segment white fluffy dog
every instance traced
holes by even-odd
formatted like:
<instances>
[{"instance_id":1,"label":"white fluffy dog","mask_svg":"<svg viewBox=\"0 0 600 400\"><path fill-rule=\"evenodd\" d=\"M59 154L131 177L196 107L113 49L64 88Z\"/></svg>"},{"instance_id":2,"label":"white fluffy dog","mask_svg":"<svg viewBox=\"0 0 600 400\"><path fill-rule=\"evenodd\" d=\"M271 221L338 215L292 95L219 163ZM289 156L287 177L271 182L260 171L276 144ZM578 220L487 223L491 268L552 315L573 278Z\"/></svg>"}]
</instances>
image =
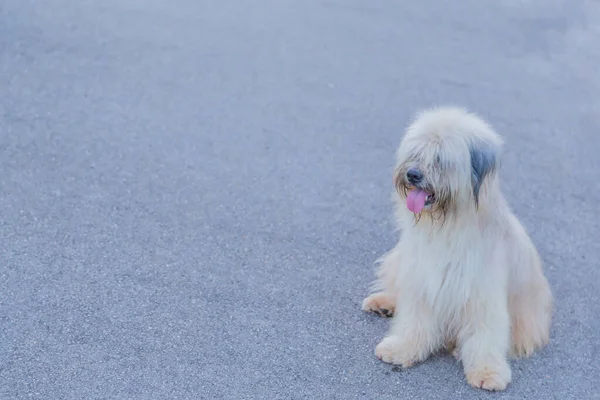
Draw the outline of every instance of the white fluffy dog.
<instances>
[{"instance_id":1,"label":"white fluffy dog","mask_svg":"<svg viewBox=\"0 0 600 400\"><path fill-rule=\"evenodd\" d=\"M375 353L383 361L408 367L427 358L431 353L444 348L451 350L462 363L467 381L475 387L491 390L503 390L511 380L511 372L506 356L525 356L548 343L552 308L552 294L543 274L539 255L523 227L512 212L501 192L497 172L502 140L487 123L475 115L458 108L447 107L423 111L408 128L397 152L397 164L394 175L397 192L397 218L401 234L397 245L380 260L376 292L364 300L363 310L393 317L389 334L376 346Z\"/></svg>"}]
</instances>

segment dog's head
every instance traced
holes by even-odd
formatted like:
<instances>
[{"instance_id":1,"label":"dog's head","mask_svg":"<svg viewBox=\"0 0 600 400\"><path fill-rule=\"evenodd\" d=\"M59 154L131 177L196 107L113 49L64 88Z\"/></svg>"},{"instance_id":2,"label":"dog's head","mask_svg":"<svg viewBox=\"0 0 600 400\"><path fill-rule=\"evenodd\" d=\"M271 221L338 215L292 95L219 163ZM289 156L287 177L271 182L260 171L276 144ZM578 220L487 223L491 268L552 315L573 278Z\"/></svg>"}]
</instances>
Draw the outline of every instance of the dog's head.
<instances>
[{"instance_id":1,"label":"dog's head","mask_svg":"<svg viewBox=\"0 0 600 400\"><path fill-rule=\"evenodd\" d=\"M394 174L395 185L401 197L406 200L406 207L415 214L427 213L440 214L443 218L450 212L467 212L471 210L475 212L490 193L487 189L496 176L502 142L499 136L480 118L461 109L455 108L440 108L422 112L408 128L397 153L397 163Z\"/></svg>"}]
</instances>

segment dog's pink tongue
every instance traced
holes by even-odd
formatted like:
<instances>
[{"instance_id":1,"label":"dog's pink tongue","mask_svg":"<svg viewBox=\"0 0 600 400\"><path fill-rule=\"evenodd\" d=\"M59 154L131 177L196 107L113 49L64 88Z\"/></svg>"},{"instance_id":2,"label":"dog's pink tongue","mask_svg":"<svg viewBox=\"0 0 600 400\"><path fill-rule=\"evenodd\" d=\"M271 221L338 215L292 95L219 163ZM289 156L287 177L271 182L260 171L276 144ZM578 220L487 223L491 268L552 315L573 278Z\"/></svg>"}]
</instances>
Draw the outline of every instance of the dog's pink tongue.
<instances>
[{"instance_id":1,"label":"dog's pink tongue","mask_svg":"<svg viewBox=\"0 0 600 400\"><path fill-rule=\"evenodd\" d=\"M424 207L425 203L428 193L420 189L414 189L408 193L407 198L407 206L410 211L416 214L420 213Z\"/></svg>"}]
</instances>

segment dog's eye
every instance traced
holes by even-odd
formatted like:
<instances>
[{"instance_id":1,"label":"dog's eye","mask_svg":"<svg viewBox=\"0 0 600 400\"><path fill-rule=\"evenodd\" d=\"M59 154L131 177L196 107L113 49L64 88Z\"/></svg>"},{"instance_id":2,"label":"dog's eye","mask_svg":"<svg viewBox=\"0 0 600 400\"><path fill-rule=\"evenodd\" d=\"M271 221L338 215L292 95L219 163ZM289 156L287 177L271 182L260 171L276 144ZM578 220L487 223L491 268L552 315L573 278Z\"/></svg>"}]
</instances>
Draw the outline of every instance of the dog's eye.
<instances>
[{"instance_id":1,"label":"dog's eye","mask_svg":"<svg viewBox=\"0 0 600 400\"><path fill-rule=\"evenodd\" d=\"M436 166L440 166L441 162L441 158L438 154L435 158L435 162Z\"/></svg>"}]
</instances>

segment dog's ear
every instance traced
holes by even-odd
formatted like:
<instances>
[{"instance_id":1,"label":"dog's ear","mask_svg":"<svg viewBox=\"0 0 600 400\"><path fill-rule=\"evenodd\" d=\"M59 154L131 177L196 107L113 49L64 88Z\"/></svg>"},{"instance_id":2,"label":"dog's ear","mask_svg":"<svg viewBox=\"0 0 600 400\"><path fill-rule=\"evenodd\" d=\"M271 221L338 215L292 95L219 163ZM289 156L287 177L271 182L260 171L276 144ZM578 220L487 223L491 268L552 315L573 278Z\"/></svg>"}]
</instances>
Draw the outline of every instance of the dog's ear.
<instances>
[{"instance_id":1,"label":"dog's ear","mask_svg":"<svg viewBox=\"0 0 600 400\"><path fill-rule=\"evenodd\" d=\"M477 140L472 142L471 142L469 147L471 163L471 180L474 198L477 207L479 200L479 193L482 185L486 177L495 171L497 166L497 161L499 149L495 143L483 140Z\"/></svg>"}]
</instances>

